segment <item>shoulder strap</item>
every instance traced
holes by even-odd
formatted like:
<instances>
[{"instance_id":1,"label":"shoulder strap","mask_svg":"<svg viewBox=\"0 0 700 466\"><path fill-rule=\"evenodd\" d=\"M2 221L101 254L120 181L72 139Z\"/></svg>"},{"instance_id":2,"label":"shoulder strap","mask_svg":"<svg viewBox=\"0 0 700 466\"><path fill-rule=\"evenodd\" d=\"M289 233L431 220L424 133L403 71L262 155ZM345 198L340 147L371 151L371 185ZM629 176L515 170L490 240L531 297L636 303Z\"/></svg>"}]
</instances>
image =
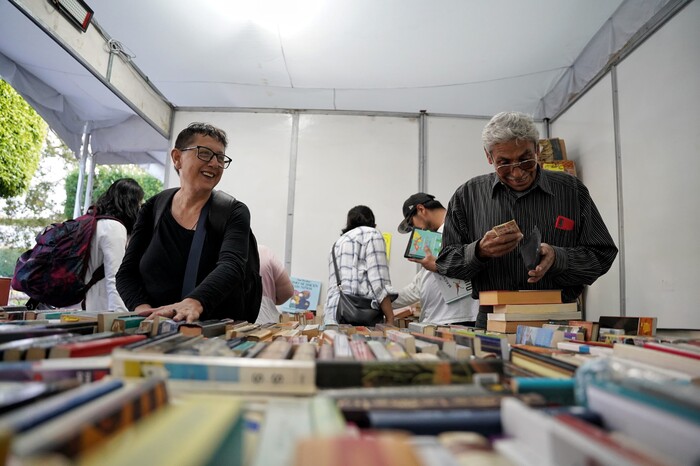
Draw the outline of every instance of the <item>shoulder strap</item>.
<instances>
[{"instance_id":1,"label":"shoulder strap","mask_svg":"<svg viewBox=\"0 0 700 466\"><path fill-rule=\"evenodd\" d=\"M218 190L212 191L211 202L211 208L209 214L209 221L214 231L223 233L225 229L228 217L227 213L239 202L236 198L225 192Z\"/></svg>"},{"instance_id":2,"label":"shoulder strap","mask_svg":"<svg viewBox=\"0 0 700 466\"><path fill-rule=\"evenodd\" d=\"M193 240L190 249L186 266L181 295L183 299L194 290L196 283L196 278L204 242L206 235L206 221L210 207L211 201L211 196L201 210Z\"/></svg>"},{"instance_id":3,"label":"shoulder strap","mask_svg":"<svg viewBox=\"0 0 700 466\"><path fill-rule=\"evenodd\" d=\"M332 257L334 265L335 273L336 278L338 287L340 292L342 293L341 282L339 271L337 264L335 251L335 247L336 243L332 246Z\"/></svg>"}]
</instances>

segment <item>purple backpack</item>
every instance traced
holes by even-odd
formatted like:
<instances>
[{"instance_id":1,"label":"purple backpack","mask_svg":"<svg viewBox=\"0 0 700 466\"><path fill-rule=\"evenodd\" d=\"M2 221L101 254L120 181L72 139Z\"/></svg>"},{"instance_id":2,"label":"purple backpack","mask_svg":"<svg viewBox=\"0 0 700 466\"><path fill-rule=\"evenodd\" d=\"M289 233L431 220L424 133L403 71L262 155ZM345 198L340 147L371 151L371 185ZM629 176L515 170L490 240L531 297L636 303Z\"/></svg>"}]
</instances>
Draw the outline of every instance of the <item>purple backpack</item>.
<instances>
[{"instance_id":1,"label":"purple backpack","mask_svg":"<svg viewBox=\"0 0 700 466\"><path fill-rule=\"evenodd\" d=\"M96 270L88 283L84 283L89 261L91 241L96 229L97 220L107 218L117 220L112 217L98 216L91 211L77 218L48 226L36 238L36 246L21 255L16 264L11 284L13 289L24 292L34 301L57 307L69 306L81 302L92 285L104 277L104 266Z\"/></svg>"}]
</instances>

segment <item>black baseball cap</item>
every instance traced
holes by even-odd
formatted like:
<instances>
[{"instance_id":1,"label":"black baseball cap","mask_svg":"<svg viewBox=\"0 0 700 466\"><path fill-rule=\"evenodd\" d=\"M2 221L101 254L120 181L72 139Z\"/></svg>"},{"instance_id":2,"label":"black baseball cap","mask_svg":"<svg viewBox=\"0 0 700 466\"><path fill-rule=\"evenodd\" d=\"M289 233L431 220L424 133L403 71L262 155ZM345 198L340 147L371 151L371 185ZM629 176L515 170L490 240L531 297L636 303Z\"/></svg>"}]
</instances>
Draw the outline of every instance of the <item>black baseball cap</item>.
<instances>
[{"instance_id":1,"label":"black baseball cap","mask_svg":"<svg viewBox=\"0 0 700 466\"><path fill-rule=\"evenodd\" d=\"M435 196L420 192L410 196L403 204L403 213L404 217L403 221L399 224L398 229L399 233L407 233L411 232L412 228L409 223L412 216L416 214L417 207L420 203L424 205L434 200Z\"/></svg>"}]
</instances>

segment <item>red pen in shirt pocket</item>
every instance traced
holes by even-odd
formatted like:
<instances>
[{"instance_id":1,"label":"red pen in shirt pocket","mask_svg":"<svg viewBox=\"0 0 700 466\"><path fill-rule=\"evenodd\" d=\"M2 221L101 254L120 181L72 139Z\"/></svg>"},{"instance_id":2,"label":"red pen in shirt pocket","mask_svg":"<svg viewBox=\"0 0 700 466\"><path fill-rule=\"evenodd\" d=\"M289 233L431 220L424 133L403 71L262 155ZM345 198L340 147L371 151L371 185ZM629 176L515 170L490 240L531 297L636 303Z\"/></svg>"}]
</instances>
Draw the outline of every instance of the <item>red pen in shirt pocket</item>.
<instances>
[{"instance_id":1,"label":"red pen in shirt pocket","mask_svg":"<svg viewBox=\"0 0 700 466\"><path fill-rule=\"evenodd\" d=\"M555 228L561 230L570 231L574 229L574 225L575 225L574 221L570 219L560 215L561 216L558 216L555 222Z\"/></svg>"}]
</instances>

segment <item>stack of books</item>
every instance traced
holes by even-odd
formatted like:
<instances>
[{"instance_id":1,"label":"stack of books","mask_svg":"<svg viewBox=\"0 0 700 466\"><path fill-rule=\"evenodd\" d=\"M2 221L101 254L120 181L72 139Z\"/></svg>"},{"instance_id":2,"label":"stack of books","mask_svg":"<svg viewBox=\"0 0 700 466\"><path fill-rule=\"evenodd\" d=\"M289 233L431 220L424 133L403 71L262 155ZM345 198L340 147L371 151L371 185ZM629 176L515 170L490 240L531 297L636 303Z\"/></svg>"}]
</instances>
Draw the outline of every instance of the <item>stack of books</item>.
<instances>
[{"instance_id":1,"label":"stack of books","mask_svg":"<svg viewBox=\"0 0 700 466\"><path fill-rule=\"evenodd\" d=\"M515 334L519 325L525 325L533 327L539 327L551 321L565 321L581 319L581 313L577 310L577 303L562 303L560 290L525 290L521 291L483 291L479 293L480 305L493 305L493 313L488 315L487 330L509 334Z\"/></svg>"}]
</instances>

